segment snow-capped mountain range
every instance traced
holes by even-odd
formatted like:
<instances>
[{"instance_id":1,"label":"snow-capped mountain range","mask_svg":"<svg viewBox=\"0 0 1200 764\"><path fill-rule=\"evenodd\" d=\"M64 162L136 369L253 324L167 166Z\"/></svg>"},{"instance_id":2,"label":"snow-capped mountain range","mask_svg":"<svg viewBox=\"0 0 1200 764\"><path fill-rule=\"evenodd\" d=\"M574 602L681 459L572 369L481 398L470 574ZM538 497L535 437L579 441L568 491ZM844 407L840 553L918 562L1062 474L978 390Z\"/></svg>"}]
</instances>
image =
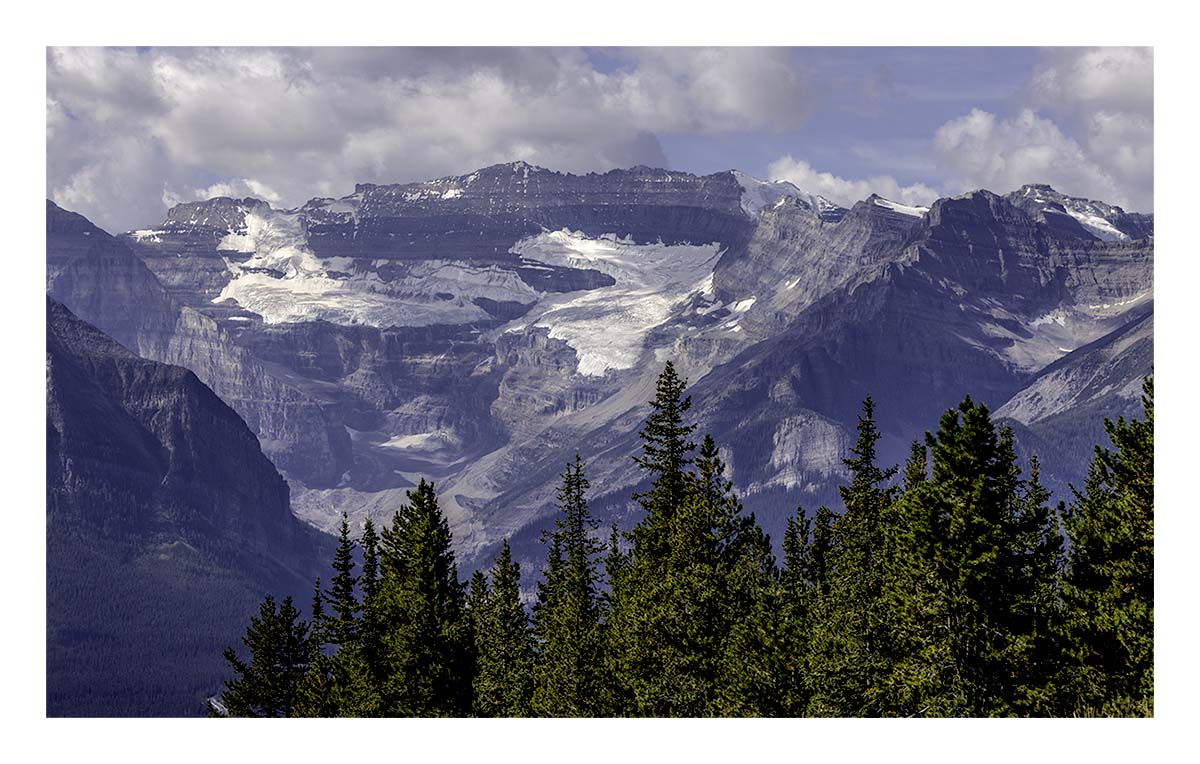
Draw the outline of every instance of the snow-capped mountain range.
<instances>
[{"instance_id":1,"label":"snow-capped mountain range","mask_svg":"<svg viewBox=\"0 0 1200 764\"><path fill-rule=\"evenodd\" d=\"M699 421L722 445L736 485L771 532L797 504L830 501L862 396L876 397L889 459L967 392L1012 419L1025 443L1042 445L1045 470L1059 487L1093 442L1070 443L1071 410L1120 416L1137 402L1133 379L1149 371L1152 307L1153 218L1031 184L1003 197L983 190L916 208L873 196L847 209L785 182L764 182L734 171L705 176L643 167L577 177L518 162L422 183L360 186L342 199L314 199L296 209L278 210L259 200L221 198L175 206L159 226L112 237L49 205L48 292L139 354L191 368L243 417L291 484L293 512L326 530L347 510L356 519L389 514L421 475L438 481L461 551L469 560L508 535L529 547L551 511L555 476L577 449L589 464L596 508L619 523L630 523L627 495L639 477L628 458L661 364L670 358L691 382Z\"/></svg>"}]
</instances>

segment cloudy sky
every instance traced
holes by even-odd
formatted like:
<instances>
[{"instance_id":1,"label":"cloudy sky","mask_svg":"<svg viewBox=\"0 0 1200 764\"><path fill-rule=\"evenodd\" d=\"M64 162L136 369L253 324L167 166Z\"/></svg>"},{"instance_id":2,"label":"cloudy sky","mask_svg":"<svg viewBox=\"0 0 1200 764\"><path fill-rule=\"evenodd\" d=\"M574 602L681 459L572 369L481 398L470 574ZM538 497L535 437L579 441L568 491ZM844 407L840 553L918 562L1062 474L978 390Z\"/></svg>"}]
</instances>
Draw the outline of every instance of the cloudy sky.
<instances>
[{"instance_id":1,"label":"cloudy sky","mask_svg":"<svg viewBox=\"0 0 1200 764\"><path fill-rule=\"evenodd\" d=\"M1136 211L1153 211L1153 57L1150 49L914 48L687 48L631 49L480 48L158 49L50 48L47 53L47 195L62 206L82 213L112 232L158 223L169 204L218 195L257 196L279 206L295 206L314 196L343 196L358 182L406 182L456 174L516 158L562 171L587 172L643 164L704 173L735 168L763 178L788 180L847 205L874 192L899 201L921 204L978 187L1006 193L1028 182L1046 182L1067 193L1106 200Z\"/></svg>"}]
</instances>

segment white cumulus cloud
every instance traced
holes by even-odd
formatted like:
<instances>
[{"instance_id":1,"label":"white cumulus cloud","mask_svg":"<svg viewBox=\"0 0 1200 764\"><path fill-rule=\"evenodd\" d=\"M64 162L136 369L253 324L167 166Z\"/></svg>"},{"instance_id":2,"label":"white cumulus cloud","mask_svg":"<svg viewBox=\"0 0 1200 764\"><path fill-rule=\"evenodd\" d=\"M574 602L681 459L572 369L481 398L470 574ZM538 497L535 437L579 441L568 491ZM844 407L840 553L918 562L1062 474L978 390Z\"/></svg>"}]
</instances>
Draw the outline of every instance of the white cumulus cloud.
<instances>
[{"instance_id":1,"label":"white cumulus cloud","mask_svg":"<svg viewBox=\"0 0 1200 764\"><path fill-rule=\"evenodd\" d=\"M935 162L947 185L960 191L984 187L1003 194L1025 183L1045 182L1068 194L1099 199L1136 211L1153 212L1153 52L1147 48L1067 48L1048 50L1034 70L1013 114L1004 117L978 108L945 123L936 132L933 142Z\"/></svg>"},{"instance_id":2,"label":"white cumulus cloud","mask_svg":"<svg viewBox=\"0 0 1200 764\"><path fill-rule=\"evenodd\" d=\"M820 195L845 206L850 206L874 193L894 201L909 205L922 206L930 204L940 195L937 190L923 183L903 185L890 175L880 175L862 179L846 179L829 172L815 170L806 160L795 159L790 155L784 155L769 165L768 172L771 180L787 180L804 191Z\"/></svg>"},{"instance_id":3,"label":"white cumulus cloud","mask_svg":"<svg viewBox=\"0 0 1200 764\"><path fill-rule=\"evenodd\" d=\"M1065 134L1053 121L1038 116L1027 108L1010 119L1001 119L989 112L974 109L968 115L948 121L935 132L934 153L939 168L951 185L962 190L985 188L1004 194L1027 183L1048 183L1064 193L1089 196L1120 204L1128 203L1125 192L1105 170L1092 160L1078 142Z\"/></svg>"}]
</instances>

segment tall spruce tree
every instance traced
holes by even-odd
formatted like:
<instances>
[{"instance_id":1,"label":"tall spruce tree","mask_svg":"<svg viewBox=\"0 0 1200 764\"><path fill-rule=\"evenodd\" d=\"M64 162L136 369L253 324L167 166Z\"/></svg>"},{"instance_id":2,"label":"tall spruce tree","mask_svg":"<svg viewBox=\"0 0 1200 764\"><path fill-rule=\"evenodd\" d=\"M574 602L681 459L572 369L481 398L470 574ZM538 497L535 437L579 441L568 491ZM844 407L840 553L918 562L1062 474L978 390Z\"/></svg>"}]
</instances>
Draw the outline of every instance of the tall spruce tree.
<instances>
[{"instance_id":1,"label":"tall spruce tree","mask_svg":"<svg viewBox=\"0 0 1200 764\"><path fill-rule=\"evenodd\" d=\"M362 607L364 611L377 592L379 575L379 538L372 519L368 517L364 522L359 544L362 549L362 574L360 578L360 583L362 591Z\"/></svg>"},{"instance_id":2,"label":"tall spruce tree","mask_svg":"<svg viewBox=\"0 0 1200 764\"><path fill-rule=\"evenodd\" d=\"M683 395L688 382L679 377L670 361L658 377L650 414L640 432L642 453L633 460L650 478L650 490L633 496L646 513L628 536L632 546L620 564L620 580L612 582L611 606L605 630L608 670L614 681L612 714L654 714L656 709L674 703L669 697L658 697L658 688L664 687L661 668L654 667L654 645L661 638L653 624L664 619L670 594L665 579L671 555L671 540L674 516L688 498L690 457L696 446L689 439L696 425L683 422L692 401Z\"/></svg>"},{"instance_id":3,"label":"tall spruce tree","mask_svg":"<svg viewBox=\"0 0 1200 764\"><path fill-rule=\"evenodd\" d=\"M383 529L380 542L379 618L382 641L377 672L368 685L376 694L377 707L371 712L389 716L466 716L471 711L471 638L465 610L465 589L459 581L449 526L440 508L433 484L422 479L416 488L408 492L408 502L395 514L390 528Z\"/></svg>"},{"instance_id":4,"label":"tall spruce tree","mask_svg":"<svg viewBox=\"0 0 1200 764\"><path fill-rule=\"evenodd\" d=\"M341 699L335 683L334 658L326 654L328 644L326 635L327 623L324 607L326 597L321 584L321 577L316 577L311 605L311 617L308 638L310 657L307 669L298 685L291 715L302 717L329 717L338 715Z\"/></svg>"},{"instance_id":5,"label":"tall spruce tree","mask_svg":"<svg viewBox=\"0 0 1200 764\"><path fill-rule=\"evenodd\" d=\"M735 683L736 658L729 653L733 630L753 613L775 569L769 542L752 517L743 514L712 437L706 437L691 469L693 445L688 439L696 426L682 421L691 401L682 395L686 385L668 363L660 375L650 417L642 431L643 453L636 463L651 474L651 490L636 497L647 513L632 533L633 547L614 600L607 630L614 668L625 684L626 713L657 716L702 716L720 713L726 702L724 686Z\"/></svg>"},{"instance_id":6,"label":"tall spruce tree","mask_svg":"<svg viewBox=\"0 0 1200 764\"><path fill-rule=\"evenodd\" d=\"M592 535L598 524L592 519L585 497L589 486L579 454L561 476L561 484L557 492L557 502L560 512L553 531L543 538L548 544L548 559L534 608L533 627L539 647L539 659L534 671L533 712L540 716L593 716L607 712L603 705L605 681L600 620L601 600L597 569L599 556L605 547Z\"/></svg>"},{"instance_id":7,"label":"tall spruce tree","mask_svg":"<svg viewBox=\"0 0 1200 764\"><path fill-rule=\"evenodd\" d=\"M531 715L533 690L534 638L530 622L521 599L519 565L513 560L509 543L505 540L491 573L491 588L481 581L479 596L475 593L476 581L472 580L472 610L477 614L474 618L476 665L474 681L474 708L476 716L493 717L523 717Z\"/></svg>"},{"instance_id":8,"label":"tall spruce tree","mask_svg":"<svg viewBox=\"0 0 1200 764\"><path fill-rule=\"evenodd\" d=\"M1143 419L1104 421L1113 449L1097 447L1082 493L1077 491L1063 521L1071 544L1063 583L1064 617L1063 632L1066 664L1062 684L1064 690L1060 710L1064 715L1153 715L1153 544L1154 540L1153 377L1146 377L1143 386Z\"/></svg>"},{"instance_id":9,"label":"tall spruce tree","mask_svg":"<svg viewBox=\"0 0 1200 764\"><path fill-rule=\"evenodd\" d=\"M250 654L249 663L242 661L233 648L226 649L224 655L237 677L227 681L219 700L227 716L238 717L291 717L298 694L298 689L313 656L308 634L308 624L301 619L289 596L277 607L273 596L267 595L261 604L258 615L252 618L242 641Z\"/></svg>"},{"instance_id":10,"label":"tall spruce tree","mask_svg":"<svg viewBox=\"0 0 1200 764\"><path fill-rule=\"evenodd\" d=\"M362 574L360 578L360 586L362 594L355 646L358 661L354 671L362 676L356 678L358 682L369 682L381 675L380 665L383 648L383 629L379 591L381 580L379 550L380 539L372 519L368 517L364 522L359 544L362 549Z\"/></svg>"},{"instance_id":11,"label":"tall spruce tree","mask_svg":"<svg viewBox=\"0 0 1200 764\"><path fill-rule=\"evenodd\" d=\"M890 610L884 594L895 556L893 505L896 491L889 483L898 470L877 465L877 444L881 436L874 419L874 402L869 396L864 400L857 426L857 439L844 463L850 474L850 485L838 488L845 509L833 525L827 562L829 595L822 598L813 626L812 641L815 691L810 710L816 715L854 716L887 714L890 701L884 678L889 674L895 657Z\"/></svg>"},{"instance_id":12,"label":"tall spruce tree","mask_svg":"<svg viewBox=\"0 0 1200 764\"><path fill-rule=\"evenodd\" d=\"M1063 504L1050 505L1051 494L1042 483L1040 462L1035 454L1030 460L1029 475L1021 484L1014 522L1014 538L1010 586L1014 592L1012 619L1014 634L1008 652L1012 691L1012 713L1025 716L1046 716L1055 714L1056 674L1059 670L1061 646L1055 631L1060 622L1061 580L1064 563L1064 543L1060 522Z\"/></svg>"},{"instance_id":13,"label":"tall spruce tree","mask_svg":"<svg viewBox=\"0 0 1200 764\"><path fill-rule=\"evenodd\" d=\"M347 644L355 640L357 615L360 609L355 590L358 578L352 574L355 567L354 555L355 541L350 537L348 517L344 512L339 527L338 543L332 565L334 573L330 581L330 588L324 594L324 600L330 607L331 613L326 617L324 625L324 636L327 642L337 645Z\"/></svg>"},{"instance_id":14,"label":"tall spruce tree","mask_svg":"<svg viewBox=\"0 0 1200 764\"><path fill-rule=\"evenodd\" d=\"M651 403L652 411L640 433L642 454L634 457L635 463L651 477L651 486L649 491L634 496L647 514L633 531L634 554L644 561L660 564L665 562L670 553L668 548L671 518L687 497L688 470L695 445L689 438L696 428L696 424L684 424L684 417L691 406L691 398L683 395L688 381L679 377L669 360L657 379L655 396Z\"/></svg>"}]
</instances>

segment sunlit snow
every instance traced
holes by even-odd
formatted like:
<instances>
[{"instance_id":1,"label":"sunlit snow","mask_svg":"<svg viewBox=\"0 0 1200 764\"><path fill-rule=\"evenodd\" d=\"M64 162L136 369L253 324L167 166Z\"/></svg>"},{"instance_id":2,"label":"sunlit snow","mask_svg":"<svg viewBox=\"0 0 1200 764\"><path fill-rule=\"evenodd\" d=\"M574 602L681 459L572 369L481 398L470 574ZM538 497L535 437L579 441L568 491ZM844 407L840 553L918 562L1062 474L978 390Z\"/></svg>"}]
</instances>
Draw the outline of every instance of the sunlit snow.
<instances>
[{"instance_id":1,"label":"sunlit snow","mask_svg":"<svg viewBox=\"0 0 1200 764\"><path fill-rule=\"evenodd\" d=\"M752 297L735 302L730 305L730 311L734 313L743 313L749 310L754 305L757 300L757 296L750 296Z\"/></svg>"},{"instance_id":2,"label":"sunlit snow","mask_svg":"<svg viewBox=\"0 0 1200 764\"><path fill-rule=\"evenodd\" d=\"M1111 241L1128 240L1129 236L1115 227L1110 221L1105 218L1085 210L1077 209L1069 206L1065 208L1069 215L1077 220L1083 228L1104 241Z\"/></svg>"},{"instance_id":3,"label":"sunlit snow","mask_svg":"<svg viewBox=\"0 0 1200 764\"><path fill-rule=\"evenodd\" d=\"M427 453L460 448L462 444L462 440L452 432L444 430L406 435L397 435L380 444L384 447L419 453Z\"/></svg>"},{"instance_id":4,"label":"sunlit snow","mask_svg":"<svg viewBox=\"0 0 1200 764\"><path fill-rule=\"evenodd\" d=\"M881 197L877 197L873 200L876 205L896 212L904 215L916 217L921 217L930 210L926 207L905 205Z\"/></svg>"},{"instance_id":5,"label":"sunlit snow","mask_svg":"<svg viewBox=\"0 0 1200 764\"><path fill-rule=\"evenodd\" d=\"M566 341L577 353L579 374L600 377L608 370L632 368L641 354L647 333L667 320L678 305L707 286L721 252L719 243L695 245L635 244L632 239L619 239L613 234L593 239L577 232L561 231L543 233L518 242L511 251L528 259L559 266L595 269L614 277L615 285L587 291L550 295L537 304L524 319L507 330L518 331L529 325L548 328L550 337Z\"/></svg>"},{"instance_id":6,"label":"sunlit snow","mask_svg":"<svg viewBox=\"0 0 1200 764\"><path fill-rule=\"evenodd\" d=\"M804 198L808 196L791 183L786 181L767 182L759 180L739 171L732 171L743 191L741 205L744 211L752 217L765 207L777 205L788 198Z\"/></svg>"},{"instance_id":7,"label":"sunlit snow","mask_svg":"<svg viewBox=\"0 0 1200 764\"><path fill-rule=\"evenodd\" d=\"M368 264L344 257L320 259L308 246L301 216L276 212L246 214L245 233L232 232L221 240L218 250L252 255L244 261L226 260L233 277L213 302L232 300L245 309L258 314L269 324L323 320L342 325L417 326L439 323L458 324L489 319L488 314L472 301L476 298L532 304L539 295L514 272L494 265L475 265L459 261L436 260L407 262L376 261ZM392 266L396 273L384 281L376 270L382 264Z\"/></svg>"}]
</instances>

